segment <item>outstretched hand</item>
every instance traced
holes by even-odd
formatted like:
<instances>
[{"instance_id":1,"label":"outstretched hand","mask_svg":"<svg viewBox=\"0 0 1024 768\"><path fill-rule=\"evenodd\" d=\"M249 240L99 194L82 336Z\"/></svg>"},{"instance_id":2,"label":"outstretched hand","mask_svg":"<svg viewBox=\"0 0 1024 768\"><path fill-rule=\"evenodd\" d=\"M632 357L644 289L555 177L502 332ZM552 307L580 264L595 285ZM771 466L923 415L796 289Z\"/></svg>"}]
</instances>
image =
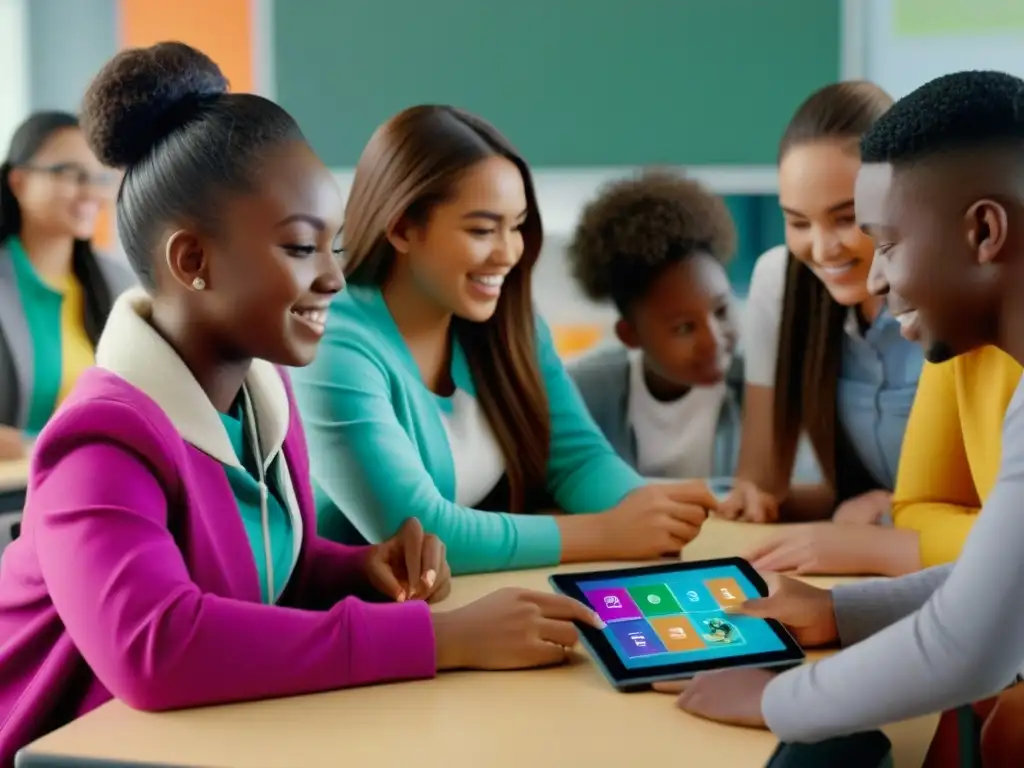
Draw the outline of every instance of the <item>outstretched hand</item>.
<instances>
[{"instance_id":1,"label":"outstretched hand","mask_svg":"<svg viewBox=\"0 0 1024 768\"><path fill-rule=\"evenodd\" d=\"M892 567L884 556L901 537L901 532L875 525L842 524L830 522L815 522L791 526L745 556L758 571L791 572L801 575L856 575L880 573Z\"/></svg>"},{"instance_id":2,"label":"outstretched hand","mask_svg":"<svg viewBox=\"0 0 1024 768\"><path fill-rule=\"evenodd\" d=\"M725 519L756 523L772 523L777 521L779 517L779 507L777 499L771 494L763 491L755 484L746 480L736 479L729 495L718 507L716 515Z\"/></svg>"},{"instance_id":3,"label":"outstretched hand","mask_svg":"<svg viewBox=\"0 0 1024 768\"><path fill-rule=\"evenodd\" d=\"M678 695L676 703L679 708L686 712L705 719L752 728L767 728L762 712L761 702L764 691L776 674L771 671L755 668L737 668L699 674L689 681L671 681L655 684L654 689L660 692Z\"/></svg>"}]
</instances>

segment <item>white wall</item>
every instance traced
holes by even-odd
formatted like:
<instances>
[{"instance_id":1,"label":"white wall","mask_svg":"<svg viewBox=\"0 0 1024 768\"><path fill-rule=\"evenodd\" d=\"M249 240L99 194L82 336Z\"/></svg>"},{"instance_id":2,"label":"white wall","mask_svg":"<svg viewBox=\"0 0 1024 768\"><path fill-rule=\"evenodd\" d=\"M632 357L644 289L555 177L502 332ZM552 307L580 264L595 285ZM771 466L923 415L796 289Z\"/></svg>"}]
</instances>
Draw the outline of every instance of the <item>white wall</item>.
<instances>
[{"instance_id":1,"label":"white wall","mask_svg":"<svg viewBox=\"0 0 1024 768\"><path fill-rule=\"evenodd\" d=\"M546 235L557 237L570 235L578 220L584 205L593 198L603 184L626 177L632 170L627 167L615 168L542 168L533 170L534 183ZM696 166L677 169L702 182L721 195L773 194L777 192L777 174L775 166ZM339 169L335 173L346 199L351 186L353 171L349 169Z\"/></svg>"},{"instance_id":2,"label":"white wall","mask_svg":"<svg viewBox=\"0 0 1024 768\"><path fill-rule=\"evenodd\" d=\"M11 137L18 124L26 117L29 110L29 98L28 87L29 81L27 39L27 17L25 11L27 0L0 0L0 70L3 74L3 87L0 99L0 156L4 156Z\"/></svg>"},{"instance_id":3,"label":"white wall","mask_svg":"<svg viewBox=\"0 0 1024 768\"><path fill-rule=\"evenodd\" d=\"M1024 29L965 34L941 34L921 36L900 35L894 26L894 5L901 0L849 0L863 3L863 17L864 75L890 92L894 97L899 98L931 79L952 72L974 69L992 69L1004 71L1024 78ZM1002 0L976 0L976 7L997 3Z\"/></svg>"},{"instance_id":4,"label":"white wall","mask_svg":"<svg viewBox=\"0 0 1024 768\"><path fill-rule=\"evenodd\" d=\"M543 219L545 239L542 255L534 274L533 287L535 300L548 321L553 324L578 325L597 325L610 330L617 316L611 306L597 305L585 298L570 276L565 250L585 204L592 199L603 184L628 176L630 168L545 169L536 169L533 173L538 202ZM775 194L777 190L777 173L774 166L698 166L681 169L688 175L701 181L720 194ZM353 171L346 169L334 172L346 199L351 186Z\"/></svg>"}]
</instances>

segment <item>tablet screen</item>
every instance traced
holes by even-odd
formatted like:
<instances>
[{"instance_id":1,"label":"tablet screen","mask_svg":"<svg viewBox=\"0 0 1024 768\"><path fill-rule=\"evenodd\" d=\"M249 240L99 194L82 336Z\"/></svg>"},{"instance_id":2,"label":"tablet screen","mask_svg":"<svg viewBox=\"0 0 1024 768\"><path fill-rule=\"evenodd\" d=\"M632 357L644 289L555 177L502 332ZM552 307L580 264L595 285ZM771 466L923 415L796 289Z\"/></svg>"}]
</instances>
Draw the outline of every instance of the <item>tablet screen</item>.
<instances>
[{"instance_id":1,"label":"tablet screen","mask_svg":"<svg viewBox=\"0 0 1024 768\"><path fill-rule=\"evenodd\" d=\"M787 646L768 622L755 618L726 613L723 609L759 596L759 592L738 566L730 564L680 570L647 569L635 575L616 574L606 579L577 580L576 585L586 600L606 624L603 633L627 670L635 670L673 665L716 661L725 658L787 651Z\"/></svg>"}]
</instances>

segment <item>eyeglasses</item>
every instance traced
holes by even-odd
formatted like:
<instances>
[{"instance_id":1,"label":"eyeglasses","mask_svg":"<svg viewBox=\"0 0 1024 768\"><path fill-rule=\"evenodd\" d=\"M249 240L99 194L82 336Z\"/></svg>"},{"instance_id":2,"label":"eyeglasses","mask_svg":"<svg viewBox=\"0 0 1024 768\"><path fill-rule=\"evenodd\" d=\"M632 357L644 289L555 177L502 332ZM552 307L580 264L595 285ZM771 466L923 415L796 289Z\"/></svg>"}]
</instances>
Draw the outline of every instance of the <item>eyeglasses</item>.
<instances>
[{"instance_id":1,"label":"eyeglasses","mask_svg":"<svg viewBox=\"0 0 1024 768\"><path fill-rule=\"evenodd\" d=\"M27 170L50 175L59 181L68 184L73 184L80 187L92 187L101 192L108 193L115 191L118 183L118 175L108 172L103 172L95 174L77 163L61 163L48 166L39 166L28 164L19 166Z\"/></svg>"}]
</instances>

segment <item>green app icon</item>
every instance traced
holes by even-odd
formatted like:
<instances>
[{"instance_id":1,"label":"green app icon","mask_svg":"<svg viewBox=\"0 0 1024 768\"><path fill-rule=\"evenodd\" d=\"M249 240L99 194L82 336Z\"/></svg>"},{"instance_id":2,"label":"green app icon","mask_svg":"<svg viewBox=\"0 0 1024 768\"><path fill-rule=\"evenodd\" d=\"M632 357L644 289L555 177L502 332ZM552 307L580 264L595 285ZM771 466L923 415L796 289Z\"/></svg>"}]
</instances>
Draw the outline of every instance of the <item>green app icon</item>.
<instances>
[{"instance_id":1,"label":"green app icon","mask_svg":"<svg viewBox=\"0 0 1024 768\"><path fill-rule=\"evenodd\" d=\"M644 615L649 616L656 616L681 613L682 609L679 603L665 584L631 587L626 589Z\"/></svg>"}]
</instances>

